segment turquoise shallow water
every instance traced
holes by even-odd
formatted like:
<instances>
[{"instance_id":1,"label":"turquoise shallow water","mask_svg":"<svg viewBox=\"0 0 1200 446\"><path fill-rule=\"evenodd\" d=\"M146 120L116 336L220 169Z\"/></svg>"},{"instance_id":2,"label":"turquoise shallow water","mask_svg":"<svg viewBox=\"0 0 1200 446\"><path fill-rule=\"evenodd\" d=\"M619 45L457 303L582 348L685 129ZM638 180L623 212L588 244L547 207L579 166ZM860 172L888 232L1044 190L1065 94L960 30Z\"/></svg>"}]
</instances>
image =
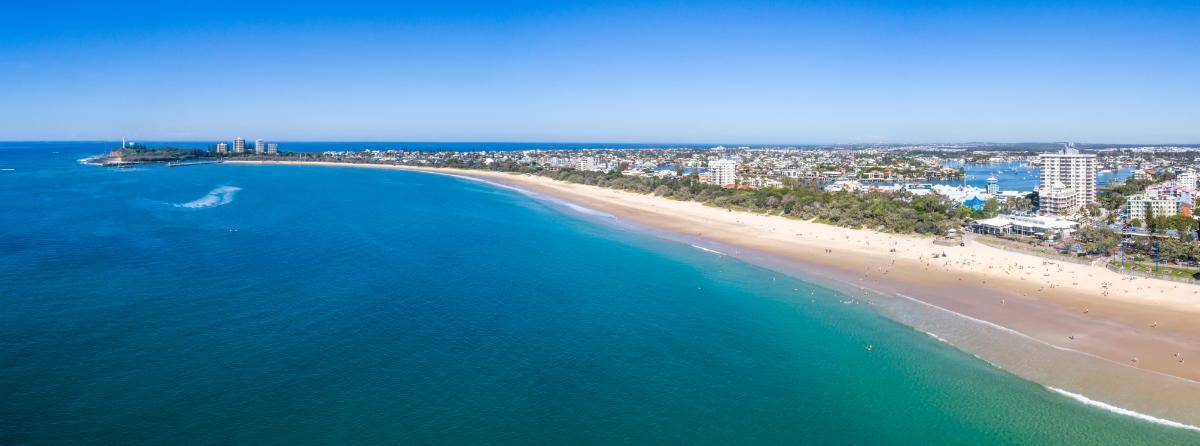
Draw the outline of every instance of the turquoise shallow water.
<instances>
[{"instance_id":1,"label":"turquoise shallow water","mask_svg":"<svg viewBox=\"0 0 1200 446\"><path fill-rule=\"evenodd\" d=\"M0 443L277 444L317 443L492 444L1198 444L1200 435L1090 408L1015 377L877 314L826 288L629 229L506 189L445 176L366 169L232 165L116 170L79 165L75 159L104 150L102 144L2 144L0 182Z\"/></svg>"}]
</instances>

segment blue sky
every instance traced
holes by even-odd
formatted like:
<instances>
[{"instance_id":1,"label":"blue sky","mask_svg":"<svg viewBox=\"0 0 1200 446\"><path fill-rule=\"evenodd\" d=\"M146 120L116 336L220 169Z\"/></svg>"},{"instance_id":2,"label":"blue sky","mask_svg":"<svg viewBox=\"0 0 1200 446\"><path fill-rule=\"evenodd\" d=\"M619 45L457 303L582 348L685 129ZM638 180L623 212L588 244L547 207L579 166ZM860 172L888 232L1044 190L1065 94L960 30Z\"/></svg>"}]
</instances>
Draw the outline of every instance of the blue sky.
<instances>
[{"instance_id":1,"label":"blue sky","mask_svg":"<svg viewBox=\"0 0 1200 446\"><path fill-rule=\"evenodd\" d=\"M7 5L0 33L0 140L71 139L215 140L241 136L274 140L549 141L747 143L942 142L965 141L1200 142L1200 1L1183 2L876 2L872 3L754 2L521 2L317 3L127 2L113 6L96 2Z\"/></svg>"}]
</instances>

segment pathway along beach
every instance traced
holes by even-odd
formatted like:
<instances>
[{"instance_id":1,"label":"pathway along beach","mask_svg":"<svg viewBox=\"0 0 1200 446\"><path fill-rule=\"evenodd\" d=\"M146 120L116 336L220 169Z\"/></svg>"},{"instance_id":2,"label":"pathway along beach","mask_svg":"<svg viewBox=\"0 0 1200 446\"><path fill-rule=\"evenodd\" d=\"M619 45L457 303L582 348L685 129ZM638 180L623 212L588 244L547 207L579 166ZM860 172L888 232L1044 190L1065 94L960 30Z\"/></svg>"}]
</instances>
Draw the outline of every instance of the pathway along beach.
<instances>
[{"instance_id":1,"label":"pathway along beach","mask_svg":"<svg viewBox=\"0 0 1200 446\"><path fill-rule=\"evenodd\" d=\"M1098 266L1059 262L973 243L961 247L933 245L931 238L851 229L788 218L721 209L698 203L553 180L545 177L488 171L350 163L229 161L225 164L280 164L391 169L458 175L486 180L550 196L611 214L627 221L690 238L715 242L734 250L725 253L775 269L828 279L849 295L879 305L881 311L1009 371L1051 388L1083 395L1094 400L1191 425L1200 425L1200 286L1121 275ZM926 330L951 320L974 327L943 332ZM967 331L986 330L974 336Z\"/></svg>"}]
</instances>

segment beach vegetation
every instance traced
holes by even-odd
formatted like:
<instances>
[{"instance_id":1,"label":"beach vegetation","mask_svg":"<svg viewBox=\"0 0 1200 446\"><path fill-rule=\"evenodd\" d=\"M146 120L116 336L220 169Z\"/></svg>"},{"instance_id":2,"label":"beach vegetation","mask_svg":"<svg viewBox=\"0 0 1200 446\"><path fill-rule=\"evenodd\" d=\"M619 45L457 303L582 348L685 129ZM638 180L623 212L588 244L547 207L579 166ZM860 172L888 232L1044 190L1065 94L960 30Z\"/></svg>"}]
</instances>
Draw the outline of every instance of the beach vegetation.
<instances>
[{"instance_id":1,"label":"beach vegetation","mask_svg":"<svg viewBox=\"0 0 1200 446\"><path fill-rule=\"evenodd\" d=\"M1004 207L996 200L989 200L979 209L962 206L943 196L932 194L925 195L872 191L849 192L845 191L829 192L812 183L790 182L783 186L752 189L726 188L701 182L696 174L673 177L646 177L621 175L615 172L596 172L567 169L550 170L521 167L512 171L536 174L563 181L655 195L680 200L696 201L717 207L778 215L851 228L867 228L894 233L945 234L948 230L959 228L973 219L985 218L996 215ZM512 166L501 166L490 166L494 170L507 170Z\"/></svg>"}]
</instances>

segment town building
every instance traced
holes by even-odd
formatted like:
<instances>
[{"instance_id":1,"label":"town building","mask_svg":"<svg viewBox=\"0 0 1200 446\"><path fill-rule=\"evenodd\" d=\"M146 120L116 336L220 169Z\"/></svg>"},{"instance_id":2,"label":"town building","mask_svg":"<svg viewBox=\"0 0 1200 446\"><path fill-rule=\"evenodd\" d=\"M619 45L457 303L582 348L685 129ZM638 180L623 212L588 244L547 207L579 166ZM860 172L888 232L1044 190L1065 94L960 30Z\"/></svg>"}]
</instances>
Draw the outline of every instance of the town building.
<instances>
[{"instance_id":1,"label":"town building","mask_svg":"<svg viewBox=\"0 0 1200 446\"><path fill-rule=\"evenodd\" d=\"M987 179L987 193L993 195L998 195L999 191L998 179L993 176Z\"/></svg>"},{"instance_id":2,"label":"town building","mask_svg":"<svg viewBox=\"0 0 1200 446\"><path fill-rule=\"evenodd\" d=\"M1147 215L1148 208L1154 217L1169 217L1177 214L1179 210L1179 198L1168 195L1156 195L1144 193L1142 194L1131 196L1127 199L1127 207L1130 221L1134 219L1145 222L1150 215Z\"/></svg>"},{"instance_id":3,"label":"town building","mask_svg":"<svg viewBox=\"0 0 1200 446\"><path fill-rule=\"evenodd\" d=\"M1198 179L1196 171L1191 169L1187 169L1177 175L1175 182L1182 187L1189 189L1193 191L1196 189Z\"/></svg>"},{"instance_id":4,"label":"town building","mask_svg":"<svg viewBox=\"0 0 1200 446\"><path fill-rule=\"evenodd\" d=\"M575 169L582 171L596 171L596 163L595 158L591 157L581 157L576 160L575 165Z\"/></svg>"},{"instance_id":5,"label":"town building","mask_svg":"<svg viewBox=\"0 0 1200 446\"><path fill-rule=\"evenodd\" d=\"M255 155L261 155L265 153L265 146L263 140L257 139L254 144Z\"/></svg>"},{"instance_id":6,"label":"town building","mask_svg":"<svg viewBox=\"0 0 1200 446\"><path fill-rule=\"evenodd\" d=\"M275 143L268 143L267 146L267 153L271 155L277 155L278 153L278 145Z\"/></svg>"},{"instance_id":7,"label":"town building","mask_svg":"<svg viewBox=\"0 0 1200 446\"><path fill-rule=\"evenodd\" d=\"M215 150L217 154L227 154L228 152L228 144L226 143L220 143L216 144Z\"/></svg>"},{"instance_id":8,"label":"town building","mask_svg":"<svg viewBox=\"0 0 1200 446\"><path fill-rule=\"evenodd\" d=\"M1077 191L1067 187L1060 181L1054 183L1049 187L1044 187L1039 190L1039 212L1043 214L1052 215L1068 215L1076 213L1080 208Z\"/></svg>"},{"instance_id":9,"label":"town building","mask_svg":"<svg viewBox=\"0 0 1200 446\"><path fill-rule=\"evenodd\" d=\"M735 160L722 159L708 162L710 176L709 177L709 183L724 187L736 185L737 181L736 169L739 163Z\"/></svg>"},{"instance_id":10,"label":"town building","mask_svg":"<svg viewBox=\"0 0 1200 446\"><path fill-rule=\"evenodd\" d=\"M969 227L973 232L983 234L1013 234L1035 236L1046 238L1060 234L1065 237L1074 232L1078 225L1076 221L1065 218L1053 216L1031 216L1002 214L995 217L976 221Z\"/></svg>"},{"instance_id":11,"label":"town building","mask_svg":"<svg viewBox=\"0 0 1200 446\"><path fill-rule=\"evenodd\" d=\"M233 154L242 154L246 152L245 144L245 140L240 137L235 137L233 144Z\"/></svg>"},{"instance_id":12,"label":"town building","mask_svg":"<svg viewBox=\"0 0 1200 446\"><path fill-rule=\"evenodd\" d=\"M1058 214L1071 214L1096 201L1097 157L1093 154L1080 154L1072 145L1068 144L1060 153L1038 155L1041 173L1040 194L1042 198L1042 208L1044 212ZM1051 195L1057 198L1073 195L1075 203L1054 203L1054 206L1046 207L1046 197ZM1060 185L1071 192L1054 190Z\"/></svg>"}]
</instances>

